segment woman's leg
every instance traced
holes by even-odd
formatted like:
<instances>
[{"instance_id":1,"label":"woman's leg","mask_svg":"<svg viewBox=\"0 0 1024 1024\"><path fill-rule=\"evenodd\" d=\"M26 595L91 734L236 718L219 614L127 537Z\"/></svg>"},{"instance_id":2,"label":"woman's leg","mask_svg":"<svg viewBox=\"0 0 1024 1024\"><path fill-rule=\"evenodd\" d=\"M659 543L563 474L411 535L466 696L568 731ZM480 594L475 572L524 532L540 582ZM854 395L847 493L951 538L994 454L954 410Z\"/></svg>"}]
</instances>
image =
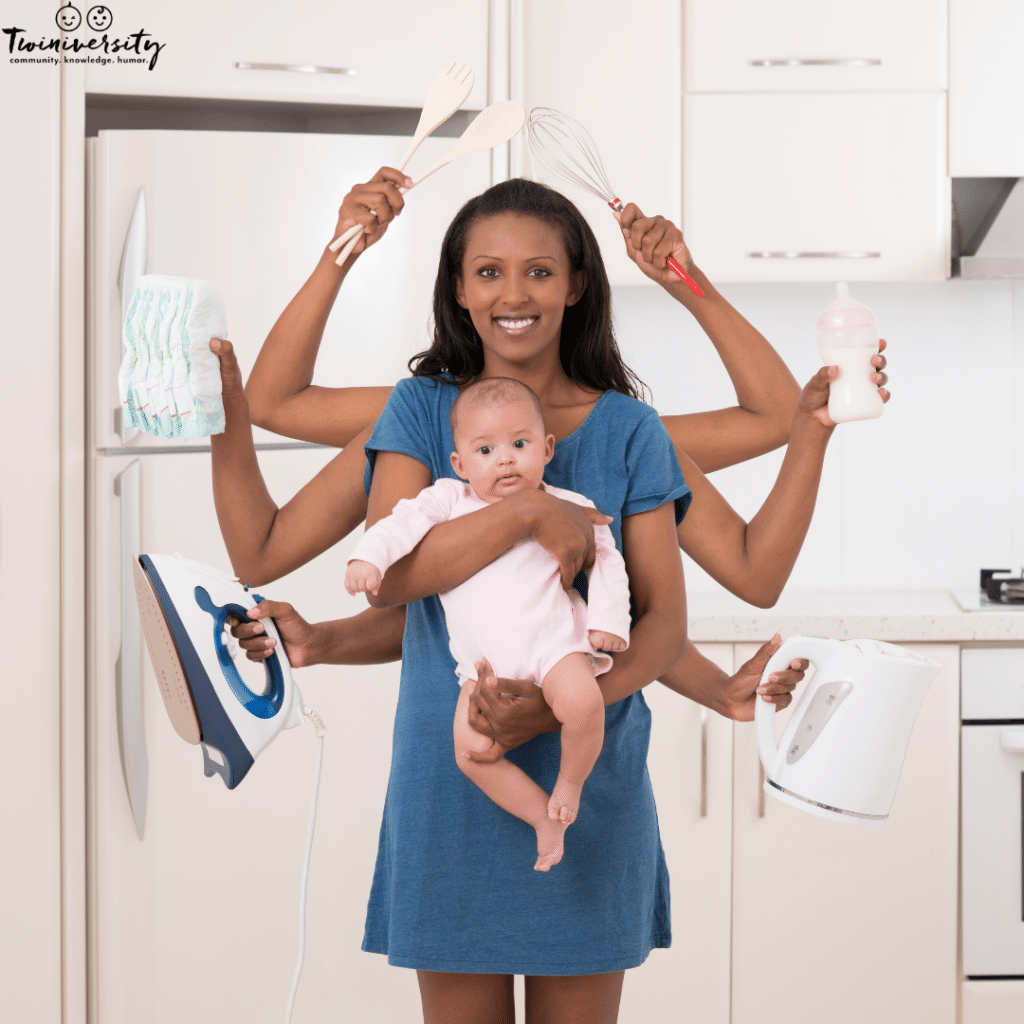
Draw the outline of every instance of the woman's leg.
<instances>
[{"instance_id":1,"label":"woman's leg","mask_svg":"<svg viewBox=\"0 0 1024 1024\"><path fill-rule=\"evenodd\" d=\"M515 1024L515 1013L512 975L488 974L463 974L418 970L417 974L421 996L424 1024Z\"/></svg>"},{"instance_id":2,"label":"woman's leg","mask_svg":"<svg viewBox=\"0 0 1024 1024\"><path fill-rule=\"evenodd\" d=\"M525 1024L616 1024L624 975L623 971L603 974L561 977L527 976L525 980Z\"/></svg>"}]
</instances>

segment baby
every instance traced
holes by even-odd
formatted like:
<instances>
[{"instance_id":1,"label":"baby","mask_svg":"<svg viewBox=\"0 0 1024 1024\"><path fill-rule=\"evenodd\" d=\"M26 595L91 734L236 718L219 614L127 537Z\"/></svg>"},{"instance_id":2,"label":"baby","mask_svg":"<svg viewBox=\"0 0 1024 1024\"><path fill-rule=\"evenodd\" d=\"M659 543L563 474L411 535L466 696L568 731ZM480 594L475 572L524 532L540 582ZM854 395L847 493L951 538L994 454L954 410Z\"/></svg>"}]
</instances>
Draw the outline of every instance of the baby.
<instances>
[{"instance_id":1,"label":"baby","mask_svg":"<svg viewBox=\"0 0 1024 1024\"><path fill-rule=\"evenodd\" d=\"M629 593L625 565L608 526L594 526L597 554L589 583L587 604L576 591L562 589L557 561L534 541L524 539L462 584L439 596L445 612L457 674L463 682L476 678L475 664L486 656L499 678L534 678L542 688L544 697L562 726L560 771L550 799L522 770L503 758L489 765L471 761L469 751L487 751L493 743L469 725L467 687L460 694L453 728L457 764L492 800L536 829L538 856L534 869L545 872L562 858L564 831L578 813L581 789L600 752L603 740L604 702L595 677L611 668L612 659L605 653L626 650L630 622ZM479 509L529 488L543 488L558 498L594 507L585 496L542 484L543 470L554 454L554 437L546 432L539 400L532 390L511 378L487 378L465 389L453 404L450 419L456 450L451 455L452 468L465 483L444 477L412 499L399 501L392 514L368 529L352 554L344 579L348 593L377 592L387 568L412 550L434 525Z\"/></svg>"}]
</instances>

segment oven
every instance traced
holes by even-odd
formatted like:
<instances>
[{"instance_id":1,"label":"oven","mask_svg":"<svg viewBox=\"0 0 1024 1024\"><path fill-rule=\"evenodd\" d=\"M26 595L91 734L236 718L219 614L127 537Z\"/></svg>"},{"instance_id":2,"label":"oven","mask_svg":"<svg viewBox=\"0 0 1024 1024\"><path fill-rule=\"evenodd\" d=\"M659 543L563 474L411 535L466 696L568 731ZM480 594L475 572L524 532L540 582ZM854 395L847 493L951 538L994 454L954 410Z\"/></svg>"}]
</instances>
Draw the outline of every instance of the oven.
<instances>
[{"instance_id":1,"label":"oven","mask_svg":"<svg viewBox=\"0 0 1024 1024\"><path fill-rule=\"evenodd\" d=\"M971 980L1024 979L1024 648L982 648L961 650L961 846L963 973Z\"/></svg>"}]
</instances>

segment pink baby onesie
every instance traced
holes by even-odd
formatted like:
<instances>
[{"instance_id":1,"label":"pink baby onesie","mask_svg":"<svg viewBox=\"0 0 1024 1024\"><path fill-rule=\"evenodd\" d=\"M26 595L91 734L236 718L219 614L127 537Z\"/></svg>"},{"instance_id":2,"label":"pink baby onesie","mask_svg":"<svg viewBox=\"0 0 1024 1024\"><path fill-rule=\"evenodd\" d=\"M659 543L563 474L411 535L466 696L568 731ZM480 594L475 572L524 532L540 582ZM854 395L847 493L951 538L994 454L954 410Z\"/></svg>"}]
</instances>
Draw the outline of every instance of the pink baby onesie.
<instances>
[{"instance_id":1,"label":"pink baby onesie","mask_svg":"<svg viewBox=\"0 0 1024 1024\"><path fill-rule=\"evenodd\" d=\"M587 604L575 589L563 590L557 561L533 539L523 539L458 587L438 595L444 608L457 675L465 679L476 679L475 663L486 656L499 678L520 679L533 678L539 686L549 670L570 652L581 652L593 656L595 675L610 669L612 658L591 649L587 629L608 632L628 641L630 623L629 586L624 562L609 527L595 524L596 558L589 580ZM366 531L349 558L372 563L383 575L389 566L412 550L433 526L488 506L465 481L443 477L412 499L400 500L391 514ZM545 484L544 488L555 497L594 508L594 504L582 495Z\"/></svg>"}]
</instances>

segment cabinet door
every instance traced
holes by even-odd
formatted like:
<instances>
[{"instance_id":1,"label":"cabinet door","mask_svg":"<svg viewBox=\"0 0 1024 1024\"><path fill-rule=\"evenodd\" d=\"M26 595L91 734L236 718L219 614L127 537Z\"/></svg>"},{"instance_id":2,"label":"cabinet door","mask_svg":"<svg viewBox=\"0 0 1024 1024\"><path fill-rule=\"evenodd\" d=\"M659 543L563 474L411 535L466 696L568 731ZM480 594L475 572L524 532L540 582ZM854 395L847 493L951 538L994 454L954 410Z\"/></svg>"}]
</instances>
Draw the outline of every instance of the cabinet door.
<instances>
[{"instance_id":1,"label":"cabinet door","mask_svg":"<svg viewBox=\"0 0 1024 1024\"><path fill-rule=\"evenodd\" d=\"M654 682L643 691L652 713L652 733L648 764L658 806L659 825L671 880L672 946L666 950L654 950L642 968L627 972L619 1018L620 1024L647 1024L651 1021L711 1024L729 1024L729 971L731 820L732 723ZM731 674L732 670L732 645L701 645L700 652Z\"/></svg>"},{"instance_id":2,"label":"cabinet door","mask_svg":"<svg viewBox=\"0 0 1024 1024\"><path fill-rule=\"evenodd\" d=\"M954 1023L957 986L958 712L958 648L951 645L905 645L943 665L922 706L911 737L890 816L882 827L860 827L820 818L775 800L763 792L753 724L736 725L733 905L733 1024L859 1024ZM746 660L755 649L737 646L736 661ZM778 714L780 729L789 712Z\"/></svg>"},{"instance_id":3,"label":"cabinet door","mask_svg":"<svg viewBox=\"0 0 1024 1024\"><path fill-rule=\"evenodd\" d=\"M142 30L148 33L140 45L159 44L164 48L103 54L94 48L89 54L110 61L86 65L86 90L98 93L421 106L428 86L440 68L453 61L467 61L475 71L475 87L466 105L471 109L486 106L488 6L478 0L447 0L439 6L409 0L392 0L384 8L348 0L325 3L302 0L267 10L241 0L180 0L172 5L155 0L123 0L111 9L113 20L104 32L90 29L88 16L72 35L86 45L90 39L123 40ZM237 63L262 63L309 70L239 69ZM352 73L335 73L329 69L346 69Z\"/></svg>"},{"instance_id":4,"label":"cabinet door","mask_svg":"<svg viewBox=\"0 0 1024 1024\"><path fill-rule=\"evenodd\" d=\"M943 90L946 86L947 15L945 0L863 0L855 5L842 0L686 0L686 90L692 92Z\"/></svg>"},{"instance_id":5,"label":"cabinet door","mask_svg":"<svg viewBox=\"0 0 1024 1024\"><path fill-rule=\"evenodd\" d=\"M945 171L945 94L755 95L700 95L687 97L685 107L684 231L696 262L713 280L793 282L849 280L941 281L949 275L950 190Z\"/></svg>"},{"instance_id":6,"label":"cabinet door","mask_svg":"<svg viewBox=\"0 0 1024 1024\"><path fill-rule=\"evenodd\" d=\"M1024 63L1020 60L1024 45L1024 6L1017 0L950 0L950 135L949 174L955 177L1024 176L1024 132L1020 131L1021 111L1024 100Z\"/></svg>"},{"instance_id":7,"label":"cabinet door","mask_svg":"<svg viewBox=\"0 0 1024 1024\"><path fill-rule=\"evenodd\" d=\"M679 5L657 0L638 0L624 8L620 0L596 0L586 5L525 0L524 45L517 65L523 68L524 86L521 100L528 110L539 105L561 110L582 124L592 137L613 191L624 203L635 202L646 215L660 215L680 224L679 186L681 153L681 30ZM599 242L612 285L654 285L628 258L619 227L606 202L547 173L529 161L524 169L513 167L513 173L529 173L565 194L584 211Z\"/></svg>"}]
</instances>

